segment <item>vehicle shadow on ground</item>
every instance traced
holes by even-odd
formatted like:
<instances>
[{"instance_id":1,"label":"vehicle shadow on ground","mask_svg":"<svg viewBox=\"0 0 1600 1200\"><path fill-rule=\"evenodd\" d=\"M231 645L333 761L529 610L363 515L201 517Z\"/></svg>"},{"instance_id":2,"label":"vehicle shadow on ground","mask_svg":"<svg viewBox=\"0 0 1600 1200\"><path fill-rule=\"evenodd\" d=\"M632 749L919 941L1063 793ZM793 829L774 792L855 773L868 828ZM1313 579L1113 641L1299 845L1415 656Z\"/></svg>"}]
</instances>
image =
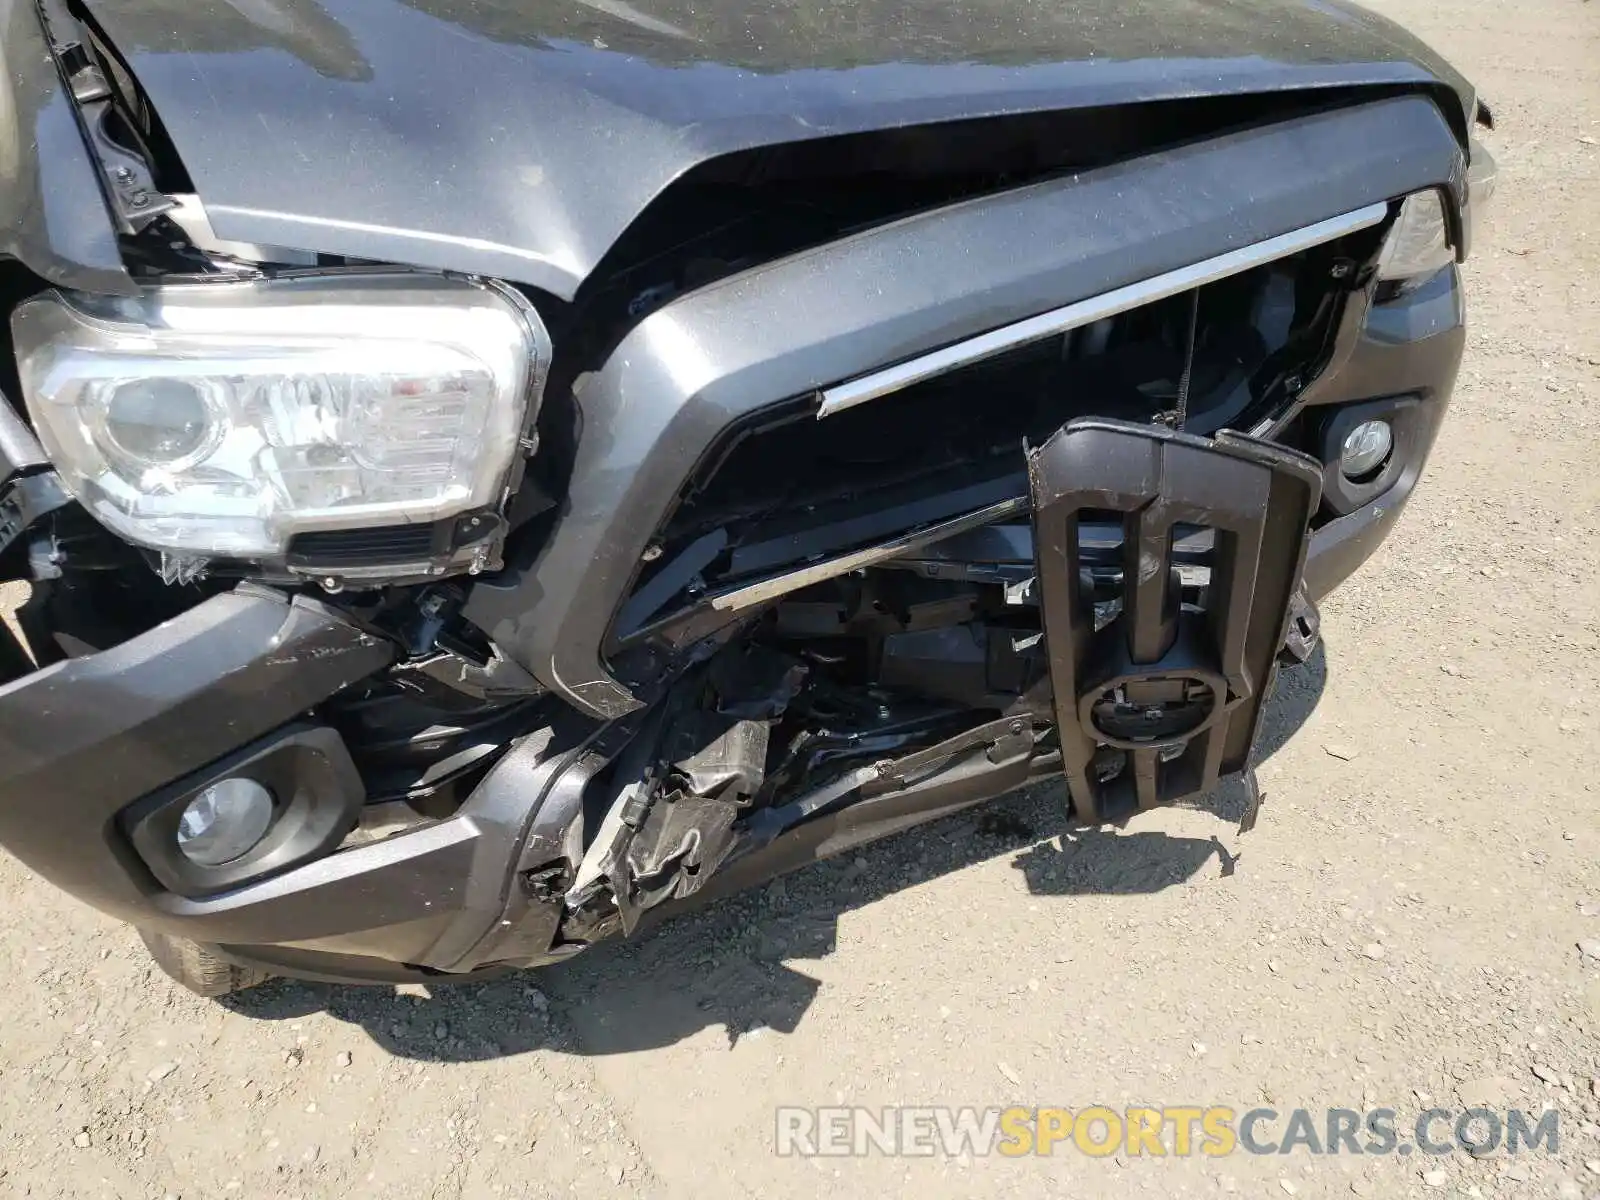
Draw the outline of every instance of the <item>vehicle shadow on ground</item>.
<instances>
[{"instance_id":1,"label":"vehicle shadow on ground","mask_svg":"<svg viewBox=\"0 0 1600 1200\"><path fill-rule=\"evenodd\" d=\"M602 945L565 964L474 984L405 990L275 982L224 1000L234 1012L264 1020L296 1018L318 1010L357 1025L393 1056L422 1061L480 1061L542 1049L596 1056L660 1048L721 1025L730 1043L756 1029L793 1032L814 1000L820 983L785 961L825 957L834 951L840 916L907 888L1007 853L1035 896L1153 893L1191 879L1215 859L1220 876L1232 876L1242 860L1217 837L1177 837L1160 831L1081 826L1068 816L1063 784L1047 782L807 869L774 883L672 920L634 941ZM1321 647L1303 668L1283 673L1265 718L1256 760L1271 757L1307 720L1325 688L1327 665ZM1233 779L1203 798L1197 807L1235 825L1245 809L1245 788Z\"/></svg>"}]
</instances>

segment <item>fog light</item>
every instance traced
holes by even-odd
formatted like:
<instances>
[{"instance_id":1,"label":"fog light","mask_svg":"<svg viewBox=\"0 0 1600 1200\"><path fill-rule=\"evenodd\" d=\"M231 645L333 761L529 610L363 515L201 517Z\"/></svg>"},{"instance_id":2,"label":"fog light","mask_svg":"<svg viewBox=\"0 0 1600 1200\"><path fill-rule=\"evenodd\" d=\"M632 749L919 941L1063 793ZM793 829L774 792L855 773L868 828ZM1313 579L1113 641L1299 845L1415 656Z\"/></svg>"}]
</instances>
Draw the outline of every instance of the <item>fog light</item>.
<instances>
[{"instance_id":1,"label":"fog light","mask_svg":"<svg viewBox=\"0 0 1600 1200\"><path fill-rule=\"evenodd\" d=\"M207 787L188 803L181 816L176 837L179 849L186 858L200 866L215 867L235 860L255 846L266 833L272 819L273 799L271 792L256 782L242 778L229 778Z\"/></svg>"},{"instance_id":2,"label":"fog light","mask_svg":"<svg viewBox=\"0 0 1600 1200\"><path fill-rule=\"evenodd\" d=\"M1392 428L1386 420L1365 420L1353 427L1343 440L1339 461L1340 472L1348 479L1356 481L1372 476L1387 462L1393 446Z\"/></svg>"}]
</instances>

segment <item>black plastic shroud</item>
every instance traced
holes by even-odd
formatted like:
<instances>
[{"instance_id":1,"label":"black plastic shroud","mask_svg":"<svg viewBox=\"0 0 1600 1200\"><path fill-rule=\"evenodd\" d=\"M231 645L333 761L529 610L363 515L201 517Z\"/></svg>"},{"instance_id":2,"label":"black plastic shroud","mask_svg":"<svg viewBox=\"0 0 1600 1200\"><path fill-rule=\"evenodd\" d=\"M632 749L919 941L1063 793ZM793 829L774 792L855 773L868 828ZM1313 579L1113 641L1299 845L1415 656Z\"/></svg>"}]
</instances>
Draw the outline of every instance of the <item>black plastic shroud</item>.
<instances>
[{"instance_id":1,"label":"black plastic shroud","mask_svg":"<svg viewBox=\"0 0 1600 1200\"><path fill-rule=\"evenodd\" d=\"M1210 790L1221 777L1246 770L1305 560L1310 521L1320 498L1321 464L1281 446L1225 431L1210 440L1155 426L1084 418L1069 423L1028 456L1038 576L1064 768L1079 817L1089 822L1113 819ZM1086 513L1104 520L1107 513L1122 515L1124 589L1121 613L1097 631L1095 608L1079 582L1079 523ZM1199 605L1184 605L1172 549L1174 525L1210 527L1215 533L1208 583Z\"/></svg>"}]
</instances>

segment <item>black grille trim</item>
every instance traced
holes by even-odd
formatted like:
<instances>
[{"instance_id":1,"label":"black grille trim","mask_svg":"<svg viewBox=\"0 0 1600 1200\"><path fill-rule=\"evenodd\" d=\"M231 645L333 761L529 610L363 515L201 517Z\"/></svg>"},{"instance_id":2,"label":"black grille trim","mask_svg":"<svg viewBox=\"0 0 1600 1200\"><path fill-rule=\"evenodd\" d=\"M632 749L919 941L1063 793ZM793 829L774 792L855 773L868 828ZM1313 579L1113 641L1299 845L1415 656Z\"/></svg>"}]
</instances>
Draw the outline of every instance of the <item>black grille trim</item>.
<instances>
[{"instance_id":1,"label":"black grille trim","mask_svg":"<svg viewBox=\"0 0 1600 1200\"><path fill-rule=\"evenodd\" d=\"M338 565L372 565L429 558L433 554L436 528L433 524L409 524L371 528L317 531L299 534L291 540L286 558L289 567L309 568Z\"/></svg>"}]
</instances>

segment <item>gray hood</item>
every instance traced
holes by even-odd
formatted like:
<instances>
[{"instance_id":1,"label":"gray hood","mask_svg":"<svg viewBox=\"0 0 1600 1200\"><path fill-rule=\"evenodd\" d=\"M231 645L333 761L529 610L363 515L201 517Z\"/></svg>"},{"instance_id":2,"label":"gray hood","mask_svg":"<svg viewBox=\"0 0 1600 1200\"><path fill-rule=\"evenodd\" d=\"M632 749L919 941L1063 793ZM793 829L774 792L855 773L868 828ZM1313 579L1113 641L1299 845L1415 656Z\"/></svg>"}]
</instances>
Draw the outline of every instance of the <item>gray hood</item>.
<instances>
[{"instance_id":1,"label":"gray hood","mask_svg":"<svg viewBox=\"0 0 1600 1200\"><path fill-rule=\"evenodd\" d=\"M1462 127L1471 90L1443 61L1394 24L1338 0L555 0L88 0L88 7L130 66L168 130L220 237L500 276L569 298L631 221L676 177L707 158L754 147L881 128L1014 113L1184 97L1369 85L1436 85L1453 98L1452 124Z\"/></svg>"}]
</instances>

